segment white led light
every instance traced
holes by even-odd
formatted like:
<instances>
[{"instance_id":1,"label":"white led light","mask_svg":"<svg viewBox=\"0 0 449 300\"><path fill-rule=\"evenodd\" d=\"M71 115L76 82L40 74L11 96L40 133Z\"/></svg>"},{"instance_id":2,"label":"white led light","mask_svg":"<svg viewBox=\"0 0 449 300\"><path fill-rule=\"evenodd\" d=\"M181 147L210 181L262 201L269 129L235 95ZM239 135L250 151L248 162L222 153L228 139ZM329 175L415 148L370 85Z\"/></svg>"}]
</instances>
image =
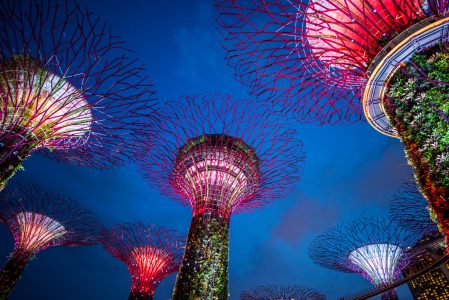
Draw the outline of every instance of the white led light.
<instances>
[{"instance_id":1,"label":"white led light","mask_svg":"<svg viewBox=\"0 0 449 300\"><path fill-rule=\"evenodd\" d=\"M51 140L61 138L68 140L78 139L85 136L85 134L91 131L91 125L93 121L90 106L80 91L63 78L44 70L39 69L33 70L34 74L27 70L17 70L5 71L7 80L0 82L6 92L1 101L7 101L6 105L7 110L3 117L3 126L10 127L20 126L29 129L30 133L35 135L39 138L45 137Z\"/></svg>"},{"instance_id":2,"label":"white led light","mask_svg":"<svg viewBox=\"0 0 449 300\"><path fill-rule=\"evenodd\" d=\"M403 250L399 246L388 244L370 244L358 248L352 251L349 256L349 260L355 265L362 269L376 286L389 284L395 279L397 266L403 254Z\"/></svg>"},{"instance_id":3,"label":"white led light","mask_svg":"<svg viewBox=\"0 0 449 300\"><path fill-rule=\"evenodd\" d=\"M64 236L67 232L62 224L51 218L43 215L31 212L17 213L16 219L19 226L20 237L19 246L21 248L30 251L36 250L55 240Z\"/></svg>"}]
</instances>

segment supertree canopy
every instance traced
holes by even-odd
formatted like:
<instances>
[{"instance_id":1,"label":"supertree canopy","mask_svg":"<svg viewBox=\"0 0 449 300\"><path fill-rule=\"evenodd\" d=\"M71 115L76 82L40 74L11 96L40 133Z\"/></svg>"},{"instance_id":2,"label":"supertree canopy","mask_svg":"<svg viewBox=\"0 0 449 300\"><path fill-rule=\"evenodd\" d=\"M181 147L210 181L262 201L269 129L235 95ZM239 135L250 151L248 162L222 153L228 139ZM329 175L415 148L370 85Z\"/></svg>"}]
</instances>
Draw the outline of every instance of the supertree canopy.
<instances>
[{"instance_id":1,"label":"supertree canopy","mask_svg":"<svg viewBox=\"0 0 449 300\"><path fill-rule=\"evenodd\" d=\"M298 1L216 0L216 5L220 12L218 22L222 30L227 57L231 65L235 67L237 79L249 86L252 93L264 99L269 98L272 103L279 102L284 110L290 110L300 122L336 123L346 120L352 121L361 119L363 109L360 99L362 91L369 75L367 71L371 63L389 41L402 32L421 20L434 16L439 16L445 12L448 4L448 0L320 0Z\"/></svg>"},{"instance_id":2,"label":"supertree canopy","mask_svg":"<svg viewBox=\"0 0 449 300\"><path fill-rule=\"evenodd\" d=\"M219 22L222 28L229 60L235 67L237 76L250 86L252 92L279 104L284 110L293 111L299 121L329 123L358 120L364 114L369 123L377 130L385 135L401 138L410 164L414 167L416 180L448 241L449 232L449 108L447 101L449 78L449 37L446 33L449 22L449 0L344 0L274 1L217 0L217 6L221 12Z\"/></svg>"},{"instance_id":3,"label":"supertree canopy","mask_svg":"<svg viewBox=\"0 0 449 300\"><path fill-rule=\"evenodd\" d=\"M0 193L0 217L12 233L14 240L14 249L5 266L0 272L0 299L6 299L11 292L29 261L39 252L49 247L62 245L67 246L92 245L98 243L104 231L102 224L87 210L75 202L56 193L51 192L32 185L20 184L6 189Z\"/></svg>"},{"instance_id":4,"label":"supertree canopy","mask_svg":"<svg viewBox=\"0 0 449 300\"><path fill-rule=\"evenodd\" d=\"M371 282L376 287L385 287L397 280L403 268L407 266L412 254L405 251L416 242L420 235L406 229L397 225L391 220L384 218L373 218L365 218L348 223L338 227L331 228L318 236L311 244L309 250L309 255L314 262L323 267L344 272L351 272L360 274ZM395 290L390 290L382 295L382 299L398 299Z\"/></svg>"},{"instance_id":5,"label":"supertree canopy","mask_svg":"<svg viewBox=\"0 0 449 300\"><path fill-rule=\"evenodd\" d=\"M137 160L141 165L144 175L150 184L154 184L164 193L191 207L193 217L190 228L182 265L177 278L173 299L228 299L228 274L229 225L231 215L237 211L259 207L266 203L282 197L293 188L293 184L299 177L303 156L301 143L295 138L295 131L287 128L284 122L276 114L270 115L263 109L248 101L234 101L230 96L207 96L185 97L176 102L168 103L166 109L168 115L153 150Z\"/></svg>"},{"instance_id":6,"label":"supertree canopy","mask_svg":"<svg viewBox=\"0 0 449 300\"><path fill-rule=\"evenodd\" d=\"M438 232L438 225L435 223L436 217L433 211L428 208L428 202L421 193L415 181L411 177L411 179L403 183L394 195L389 204L389 211L391 219L393 220L401 226L410 230L415 230L419 234L424 235L428 234L432 235Z\"/></svg>"},{"instance_id":7,"label":"supertree canopy","mask_svg":"<svg viewBox=\"0 0 449 300\"><path fill-rule=\"evenodd\" d=\"M426 15L422 6L422 1L416 0L397 0L393 1L371 0L352 0L348 1L340 0L335 1L319 0L313 0L308 3L304 16L305 37L312 55L321 62L329 70L333 68L343 70L364 72L370 61L382 50L384 43ZM364 77L362 73L353 75Z\"/></svg>"},{"instance_id":8,"label":"supertree canopy","mask_svg":"<svg viewBox=\"0 0 449 300\"><path fill-rule=\"evenodd\" d=\"M129 51L124 48L124 44L112 34L109 27L80 6L68 0L4 0L0 4L0 186L4 186L10 177L21 168L23 162L32 152L42 149L48 155L60 161L98 168L107 168L122 164L132 157L133 148L139 143L143 130L150 133L156 117L151 85L137 61L129 58Z\"/></svg>"},{"instance_id":9,"label":"supertree canopy","mask_svg":"<svg viewBox=\"0 0 449 300\"><path fill-rule=\"evenodd\" d=\"M312 289L296 285L269 285L265 286L259 286L241 293L240 298L242 300L324 300L327 298L317 291Z\"/></svg>"},{"instance_id":10,"label":"supertree canopy","mask_svg":"<svg viewBox=\"0 0 449 300\"><path fill-rule=\"evenodd\" d=\"M128 299L132 300L147 299L152 299L159 282L172 273L178 271L181 262L185 242L185 238L177 232L157 225L147 225L140 223L117 225L110 230L103 242L104 247L114 256L122 261L127 265L132 277L131 291Z\"/></svg>"}]
</instances>

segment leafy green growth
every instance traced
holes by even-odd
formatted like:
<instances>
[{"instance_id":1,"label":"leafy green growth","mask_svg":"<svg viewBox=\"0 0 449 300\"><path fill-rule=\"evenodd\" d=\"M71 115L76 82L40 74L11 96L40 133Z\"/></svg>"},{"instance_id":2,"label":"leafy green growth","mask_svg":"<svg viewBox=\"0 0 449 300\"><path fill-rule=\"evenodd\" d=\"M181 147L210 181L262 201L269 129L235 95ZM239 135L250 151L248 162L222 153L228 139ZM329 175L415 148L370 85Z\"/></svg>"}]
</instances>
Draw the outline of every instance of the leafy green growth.
<instances>
[{"instance_id":1,"label":"leafy green growth","mask_svg":"<svg viewBox=\"0 0 449 300\"><path fill-rule=\"evenodd\" d=\"M447 44L439 44L414 55L409 63L397 71L391 79L385 99L384 106L392 125L396 130L404 145L409 162L414 168L416 177L421 189L430 203L430 212L438 221L441 229L446 233L446 237L449 237L449 190L449 49Z\"/></svg>"},{"instance_id":2,"label":"leafy green growth","mask_svg":"<svg viewBox=\"0 0 449 300\"><path fill-rule=\"evenodd\" d=\"M228 299L228 266L229 244L229 220L205 213L195 216L190 227L186 248L182 265L177 278L173 299L194 299L219 300Z\"/></svg>"}]
</instances>

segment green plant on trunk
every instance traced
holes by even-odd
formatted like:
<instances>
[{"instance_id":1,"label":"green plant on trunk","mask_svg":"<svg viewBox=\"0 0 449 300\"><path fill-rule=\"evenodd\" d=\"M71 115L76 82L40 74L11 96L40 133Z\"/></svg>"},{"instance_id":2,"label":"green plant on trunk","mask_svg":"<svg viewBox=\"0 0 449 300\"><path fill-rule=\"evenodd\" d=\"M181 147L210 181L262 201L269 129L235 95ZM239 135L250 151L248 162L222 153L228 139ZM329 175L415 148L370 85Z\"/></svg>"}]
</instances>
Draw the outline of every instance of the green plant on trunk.
<instances>
[{"instance_id":1,"label":"green plant on trunk","mask_svg":"<svg viewBox=\"0 0 449 300\"><path fill-rule=\"evenodd\" d=\"M224 219L211 213L204 213L193 217L190 228L186 248L181 268L178 275L173 298L178 300L185 299L217 300L228 299L228 266L229 244L229 219Z\"/></svg>"},{"instance_id":2,"label":"green plant on trunk","mask_svg":"<svg viewBox=\"0 0 449 300\"><path fill-rule=\"evenodd\" d=\"M30 260L32 259L33 255L32 253L18 251L13 253L6 264L0 272L0 300L6 300L9 296L14 288L17 282L20 278L23 271Z\"/></svg>"},{"instance_id":3,"label":"green plant on trunk","mask_svg":"<svg viewBox=\"0 0 449 300\"><path fill-rule=\"evenodd\" d=\"M410 61L396 72L390 81L384 102L384 106L391 123L404 145L409 162L414 168L416 178L421 190L429 202L430 211L435 214L439 227L448 239L449 235L449 92L449 50L447 44L439 44L414 55Z\"/></svg>"}]
</instances>

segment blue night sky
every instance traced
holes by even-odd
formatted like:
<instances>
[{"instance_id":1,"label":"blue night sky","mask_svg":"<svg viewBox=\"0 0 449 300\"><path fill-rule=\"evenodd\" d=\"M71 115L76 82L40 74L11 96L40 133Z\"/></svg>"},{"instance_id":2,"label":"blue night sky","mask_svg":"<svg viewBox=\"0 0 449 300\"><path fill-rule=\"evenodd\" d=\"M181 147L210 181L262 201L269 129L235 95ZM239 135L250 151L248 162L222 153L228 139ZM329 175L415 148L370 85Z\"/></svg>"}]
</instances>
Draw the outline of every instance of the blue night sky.
<instances>
[{"instance_id":1,"label":"blue night sky","mask_svg":"<svg viewBox=\"0 0 449 300\"><path fill-rule=\"evenodd\" d=\"M304 150L307 156L302 179L288 197L259 210L232 216L229 275L231 299L238 299L243 290L262 284L298 284L317 289L332 299L367 288L371 285L360 276L327 270L313 264L307 254L307 247L314 237L329 226L360 217L387 213L389 199L402 182L406 180L411 172L399 141L379 134L365 122L335 126L299 125L292 122L304 144ZM211 0L174 1L152 1L144 0L118 1L82 0L81 4L87 7L111 25L114 33L123 37L129 47L145 66L153 81L161 102L185 95L203 93L216 93L231 94L237 98L248 98L245 89L233 79L233 69L226 64L215 19L217 15ZM59 164L35 153L24 165L26 172L20 172L12 181L28 180L65 194L79 201L95 212L108 227L116 223L139 221L163 225L187 234L191 216L190 209L163 197L142 179L136 166L132 165L109 171L100 171ZM26 299L127 299L131 280L126 266L99 247L91 247L57 247L48 249L38 254L25 271L12 296L11 300ZM5 226L0 226L0 264L4 263L13 246L12 238ZM175 278L173 273L160 284L155 296L156 300L170 298ZM412 299L405 288L400 288L401 299Z\"/></svg>"}]
</instances>

